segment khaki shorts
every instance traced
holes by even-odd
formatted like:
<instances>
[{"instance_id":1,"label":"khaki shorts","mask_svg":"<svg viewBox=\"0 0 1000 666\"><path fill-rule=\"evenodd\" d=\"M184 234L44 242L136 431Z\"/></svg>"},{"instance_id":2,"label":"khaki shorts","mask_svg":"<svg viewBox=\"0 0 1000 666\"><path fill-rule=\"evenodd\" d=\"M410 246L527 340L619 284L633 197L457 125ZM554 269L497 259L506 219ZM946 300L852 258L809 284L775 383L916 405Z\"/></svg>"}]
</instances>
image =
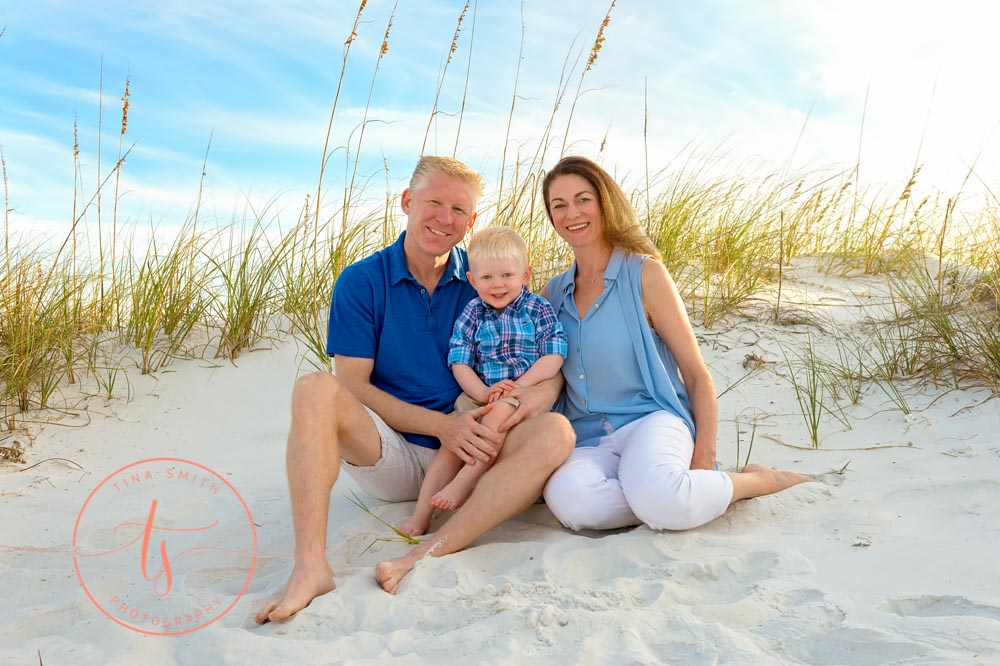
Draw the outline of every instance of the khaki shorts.
<instances>
[{"instance_id":1,"label":"khaki shorts","mask_svg":"<svg viewBox=\"0 0 1000 666\"><path fill-rule=\"evenodd\" d=\"M373 411L364 407L372 419L379 434L381 445L381 454L379 460L373 465L365 467L353 465L341 459L341 466L357 484L361 490L381 500L392 502L411 501L417 499L424 476L429 465L437 450L412 444L405 440L402 435L390 427Z\"/></svg>"},{"instance_id":2,"label":"khaki shorts","mask_svg":"<svg viewBox=\"0 0 1000 666\"><path fill-rule=\"evenodd\" d=\"M455 405L455 411L460 412L469 411L484 406L485 403L477 401L463 392L456 400ZM515 398L509 396L507 397L499 398L498 401L510 404L516 408L520 405L519 401Z\"/></svg>"}]
</instances>

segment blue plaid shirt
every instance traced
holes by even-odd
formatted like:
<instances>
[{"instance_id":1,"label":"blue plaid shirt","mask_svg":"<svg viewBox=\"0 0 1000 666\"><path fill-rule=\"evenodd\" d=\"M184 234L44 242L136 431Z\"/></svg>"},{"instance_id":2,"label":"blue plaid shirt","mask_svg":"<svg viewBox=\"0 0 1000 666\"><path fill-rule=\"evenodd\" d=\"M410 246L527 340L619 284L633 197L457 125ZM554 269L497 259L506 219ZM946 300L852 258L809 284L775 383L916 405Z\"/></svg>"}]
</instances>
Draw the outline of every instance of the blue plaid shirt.
<instances>
[{"instance_id":1,"label":"blue plaid shirt","mask_svg":"<svg viewBox=\"0 0 1000 666\"><path fill-rule=\"evenodd\" d=\"M568 349L566 335L551 306L546 300L523 287L518 297L502 311L498 311L477 298L470 301L456 321L449 344L448 365L463 364L472 367L488 387L506 378L515 381L529 369L541 356L555 354L566 357Z\"/></svg>"}]
</instances>

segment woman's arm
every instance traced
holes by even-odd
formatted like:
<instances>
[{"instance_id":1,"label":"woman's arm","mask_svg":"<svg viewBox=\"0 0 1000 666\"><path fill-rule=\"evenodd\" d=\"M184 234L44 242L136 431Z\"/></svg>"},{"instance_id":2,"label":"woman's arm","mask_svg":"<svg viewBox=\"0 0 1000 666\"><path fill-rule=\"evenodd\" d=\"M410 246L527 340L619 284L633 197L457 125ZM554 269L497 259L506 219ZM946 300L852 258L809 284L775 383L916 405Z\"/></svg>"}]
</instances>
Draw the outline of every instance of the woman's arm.
<instances>
[{"instance_id":1,"label":"woman's arm","mask_svg":"<svg viewBox=\"0 0 1000 666\"><path fill-rule=\"evenodd\" d=\"M669 273L662 263L654 259L649 259L644 263L641 279L643 304L646 315L654 330L665 343L675 359L688 392L696 429L695 445L691 469L715 469L718 419L718 407L714 383L700 352L696 338L687 316L683 302Z\"/></svg>"}]
</instances>

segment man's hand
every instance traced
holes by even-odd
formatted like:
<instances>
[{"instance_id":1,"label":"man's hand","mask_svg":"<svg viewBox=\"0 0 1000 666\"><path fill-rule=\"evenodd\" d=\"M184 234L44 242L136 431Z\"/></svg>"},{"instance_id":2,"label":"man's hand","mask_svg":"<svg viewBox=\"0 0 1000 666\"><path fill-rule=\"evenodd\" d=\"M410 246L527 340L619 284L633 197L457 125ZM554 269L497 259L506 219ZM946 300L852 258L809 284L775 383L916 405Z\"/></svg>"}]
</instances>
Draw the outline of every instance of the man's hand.
<instances>
[{"instance_id":1,"label":"man's hand","mask_svg":"<svg viewBox=\"0 0 1000 666\"><path fill-rule=\"evenodd\" d=\"M690 469L694 470L696 469L715 470L716 456L714 450L709 450L709 447L698 447L696 444L692 459Z\"/></svg>"},{"instance_id":2,"label":"man's hand","mask_svg":"<svg viewBox=\"0 0 1000 666\"><path fill-rule=\"evenodd\" d=\"M511 391L517 388L517 385L511 380L504 379L498 382L489 387L489 391L488 399L484 402L489 403L494 402L499 399L510 395Z\"/></svg>"},{"instance_id":3,"label":"man's hand","mask_svg":"<svg viewBox=\"0 0 1000 666\"><path fill-rule=\"evenodd\" d=\"M437 434L443 448L460 458L464 463L474 465L476 460L484 462L492 460L497 454L496 445L502 441L500 435L476 421L492 409L492 405L488 404L473 410L446 415L443 427Z\"/></svg>"}]
</instances>

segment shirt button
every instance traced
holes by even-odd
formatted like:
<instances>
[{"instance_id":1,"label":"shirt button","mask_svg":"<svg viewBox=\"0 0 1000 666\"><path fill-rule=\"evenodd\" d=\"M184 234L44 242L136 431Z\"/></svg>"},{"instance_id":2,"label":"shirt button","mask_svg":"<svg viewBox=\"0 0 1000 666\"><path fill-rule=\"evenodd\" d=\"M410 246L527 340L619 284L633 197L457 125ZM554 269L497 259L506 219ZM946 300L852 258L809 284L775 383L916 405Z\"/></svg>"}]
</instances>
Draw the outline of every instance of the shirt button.
<instances>
[{"instance_id":1,"label":"shirt button","mask_svg":"<svg viewBox=\"0 0 1000 666\"><path fill-rule=\"evenodd\" d=\"M596 309L599 309L600 304L598 303L594 305L595 310Z\"/></svg>"},{"instance_id":2,"label":"shirt button","mask_svg":"<svg viewBox=\"0 0 1000 666\"><path fill-rule=\"evenodd\" d=\"M581 374L579 377L580 380L584 380L585 378L584 374Z\"/></svg>"}]
</instances>

